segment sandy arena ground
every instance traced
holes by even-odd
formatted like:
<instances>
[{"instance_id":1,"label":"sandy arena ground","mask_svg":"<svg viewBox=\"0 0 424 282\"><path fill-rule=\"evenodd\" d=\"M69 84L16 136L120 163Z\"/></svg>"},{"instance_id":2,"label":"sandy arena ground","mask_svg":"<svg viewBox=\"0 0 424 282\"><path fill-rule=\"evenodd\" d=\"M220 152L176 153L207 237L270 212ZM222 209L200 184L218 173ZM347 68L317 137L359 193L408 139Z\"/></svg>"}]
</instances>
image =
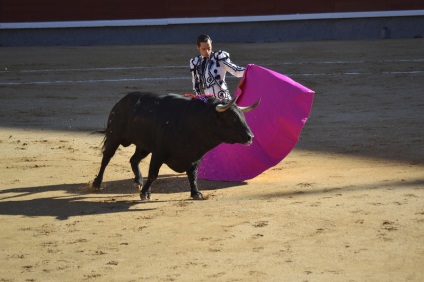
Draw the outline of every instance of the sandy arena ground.
<instances>
[{"instance_id":1,"label":"sandy arena ground","mask_svg":"<svg viewBox=\"0 0 424 282\"><path fill-rule=\"evenodd\" d=\"M0 281L363 281L424 281L424 39L404 40L338 41L214 45L214 50L223 49L231 53L233 61L240 65L252 63L281 72L316 91L312 112L296 147L286 159L256 178L243 183L199 181L200 189L210 198L205 201L190 201L188 183L184 174L176 174L164 165L158 180L153 185L153 202L142 203L131 182L133 176L128 162L134 147L119 149L106 171L103 188L99 194L85 188L97 173L101 158L100 146L103 137L89 132L103 129L112 106L128 92L135 90L152 90L162 93L192 93L187 60L198 53L194 45L0 48L0 266ZM229 86L234 90L239 80L228 77ZM143 175L147 174L148 158L141 163Z\"/></svg>"}]
</instances>

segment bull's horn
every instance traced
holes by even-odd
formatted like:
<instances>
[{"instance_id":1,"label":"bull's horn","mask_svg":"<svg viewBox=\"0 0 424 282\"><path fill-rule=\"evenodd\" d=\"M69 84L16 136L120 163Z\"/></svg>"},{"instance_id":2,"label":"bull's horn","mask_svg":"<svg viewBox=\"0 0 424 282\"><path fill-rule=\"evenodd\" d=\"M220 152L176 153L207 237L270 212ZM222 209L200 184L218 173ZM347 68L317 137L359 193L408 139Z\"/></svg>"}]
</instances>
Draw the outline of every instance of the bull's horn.
<instances>
[{"instance_id":1,"label":"bull's horn","mask_svg":"<svg viewBox=\"0 0 424 282\"><path fill-rule=\"evenodd\" d=\"M238 96L234 98L227 104L218 104L216 107L216 111L221 112L223 112L230 108L237 100L238 98Z\"/></svg>"},{"instance_id":2,"label":"bull's horn","mask_svg":"<svg viewBox=\"0 0 424 282\"><path fill-rule=\"evenodd\" d=\"M253 105L248 107L239 107L240 110L244 113L248 112L252 110L258 106L261 100L260 97L257 102Z\"/></svg>"}]
</instances>

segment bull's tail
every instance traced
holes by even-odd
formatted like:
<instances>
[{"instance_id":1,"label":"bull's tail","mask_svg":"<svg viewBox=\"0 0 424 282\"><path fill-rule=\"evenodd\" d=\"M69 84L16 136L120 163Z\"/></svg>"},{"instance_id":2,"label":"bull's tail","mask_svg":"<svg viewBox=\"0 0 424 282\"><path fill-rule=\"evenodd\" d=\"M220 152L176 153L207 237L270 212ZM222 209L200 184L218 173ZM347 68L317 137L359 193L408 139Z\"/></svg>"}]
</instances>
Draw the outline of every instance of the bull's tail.
<instances>
[{"instance_id":1,"label":"bull's tail","mask_svg":"<svg viewBox=\"0 0 424 282\"><path fill-rule=\"evenodd\" d=\"M112 131L112 122L115 116L115 112L116 111L112 110L109 116L108 121L107 128L103 130L100 130L92 132L91 134L103 134L105 135L102 141L102 151L103 153L106 147L107 147L108 139L108 132L111 133Z\"/></svg>"},{"instance_id":2,"label":"bull's tail","mask_svg":"<svg viewBox=\"0 0 424 282\"><path fill-rule=\"evenodd\" d=\"M100 130L91 132L90 134L103 134L105 135L101 143L100 144L102 149L102 153L105 150L107 137L106 134L107 130L106 129L104 130Z\"/></svg>"}]
</instances>

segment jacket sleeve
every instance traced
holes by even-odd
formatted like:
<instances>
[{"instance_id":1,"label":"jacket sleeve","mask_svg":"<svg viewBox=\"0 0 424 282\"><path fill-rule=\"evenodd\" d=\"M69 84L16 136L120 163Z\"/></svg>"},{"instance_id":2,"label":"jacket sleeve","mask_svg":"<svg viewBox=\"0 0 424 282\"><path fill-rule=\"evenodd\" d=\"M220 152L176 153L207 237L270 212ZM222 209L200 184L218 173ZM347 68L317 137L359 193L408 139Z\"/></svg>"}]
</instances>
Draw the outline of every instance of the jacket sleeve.
<instances>
[{"instance_id":1,"label":"jacket sleeve","mask_svg":"<svg viewBox=\"0 0 424 282\"><path fill-rule=\"evenodd\" d=\"M229 52L223 51L219 51L218 54L218 60L222 62L226 71L237 77L241 77L244 75L245 67L242 67L238 66L231 61Z\"/></svg>"},{"instance_id":2,"label":"jacket sleeve","mask_svg":"<svg viewBox=\"0 0 424 282\"><path fill-rule=\"evenodd\" d=\"M197 95L201 94L199 78L198 79L197 73L196 66L198 62L198 58L196 57L197 58L192 58L190 61L190 70L192 77L192 84L193 90Z\"/></svg>"}]
</instances>

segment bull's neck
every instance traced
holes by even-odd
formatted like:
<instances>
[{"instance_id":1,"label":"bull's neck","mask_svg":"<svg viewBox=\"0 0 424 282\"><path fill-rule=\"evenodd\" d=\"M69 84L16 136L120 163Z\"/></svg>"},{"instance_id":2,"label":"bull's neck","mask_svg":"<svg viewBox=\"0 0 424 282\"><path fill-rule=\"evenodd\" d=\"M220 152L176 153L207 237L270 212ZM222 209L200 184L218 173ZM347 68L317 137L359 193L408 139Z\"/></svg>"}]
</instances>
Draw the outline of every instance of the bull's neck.
<instances>
[{"instance_id":1,"label":"bull's neck","mask_svg":"<svg viewBox=\"0 0 424 282\"><path fill-rule=\"evenodd\" d=\"M203 155L217 146L222 142L216 132L217 131L216 124L212 115L215 110L213 107L213 111L208 114L200 114L196 117L196 121L194 127L193 134L191 142L193 142L193 146L199 151L197 152Z\"/></svg>"}]
</instances>

